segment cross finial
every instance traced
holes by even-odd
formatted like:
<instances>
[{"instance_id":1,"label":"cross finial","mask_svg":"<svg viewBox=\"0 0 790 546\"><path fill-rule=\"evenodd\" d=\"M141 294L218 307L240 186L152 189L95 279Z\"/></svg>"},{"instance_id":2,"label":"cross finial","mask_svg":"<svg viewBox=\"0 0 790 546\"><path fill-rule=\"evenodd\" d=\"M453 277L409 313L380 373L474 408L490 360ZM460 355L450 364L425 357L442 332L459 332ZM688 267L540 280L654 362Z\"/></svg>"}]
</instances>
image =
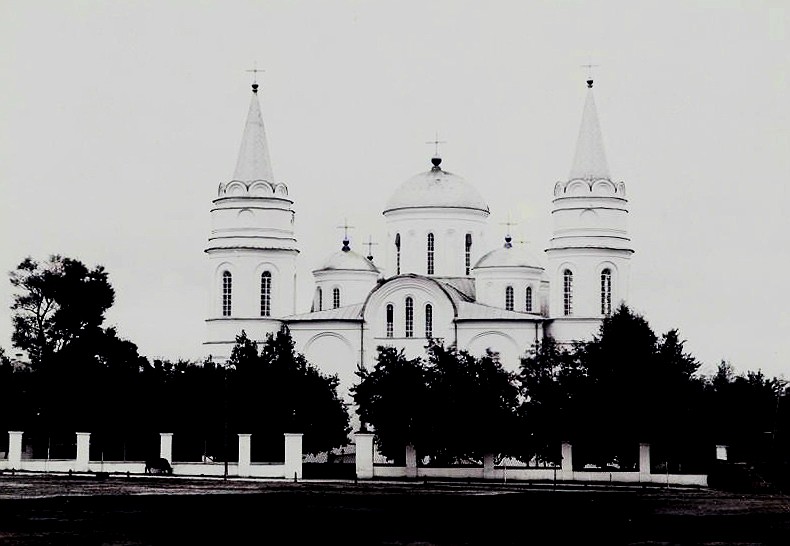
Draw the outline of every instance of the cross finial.
<instances>
[{"instance_id":1,"label":"cross finial","mask_svg":"<svg viewBox=\"0 0 790 546\"><path fill-rule=\"evenodd\" d=\"M439 140L438 132L437 130L434 141L428 141L425 143L430 144L434 144L435 148L435 152L434 155L435 157L439 157L439 144L442 144L447 142Z\"/></svg>"},{"instance_id":2,"label":"cross finial","mask_svg":"<svg viewBox=\"0 0 790 546\"><path fill-rule=\"evenodd\" d=\"M369 238L367 243L364 244L368 247L368 254L367 259L372 262L373 260L372 250L372 246L375 246L379 244L372 241L372 235L369 235Z\"/></svg>"},{"instance_id":3,"label":"cross finial","mask_svg":"<svg viewBox=\"0 0 790 546\"><path fill-rule=\"evenodd\" d=\"M253 81L252 86L254 94L255 93L257 93L258 88L257 77L257 73L260 72L265 72L265 70L261 69L257 69L257 63L254 63L254 67L255 68L246 70L246 72L251 73L253 73Z\"/></svg>"},{"instance_id":4,"label":"cross finial","mask_svg":"<svg viewBox=\"0 0 790 546\"><path fill-rule=\"evenodd\" d=\"M340 249L346 252L350 250L348 234L348 230L355 227L348 224L347 218L344 219L344 224L336 227L339 229L344 229L343 247Z\"/></svg>"},{"instance_id":5,"label":"cross finial","mask_svg":"<svg viewBox=\"0 0 790 546\"><path fill-rule=\"evenodd\" d=\"M586 64L580 65L581 67L586 68L587 68L588 73L588 77L587 82L588 88L592 88L593 84L593 73L592 69L601 65L595 64L594 64L593 65L591 61Z\"/></svg>"},{"instance_id":6,"label":"cross finial","mask_svg":"<svg viewBox=\"0 0 790 546\"><path fill-rule=\"evenodd\" d=\"M505 237L505 247L508 248L512 247L511 240L512 242L511 231L512 227L518 224L518 222L513 222L511 218L511 214L512 213L508 212L508 218L507 222L502 222L501 225L507 225L507 231Z\"/></svg>"}]
</instances>

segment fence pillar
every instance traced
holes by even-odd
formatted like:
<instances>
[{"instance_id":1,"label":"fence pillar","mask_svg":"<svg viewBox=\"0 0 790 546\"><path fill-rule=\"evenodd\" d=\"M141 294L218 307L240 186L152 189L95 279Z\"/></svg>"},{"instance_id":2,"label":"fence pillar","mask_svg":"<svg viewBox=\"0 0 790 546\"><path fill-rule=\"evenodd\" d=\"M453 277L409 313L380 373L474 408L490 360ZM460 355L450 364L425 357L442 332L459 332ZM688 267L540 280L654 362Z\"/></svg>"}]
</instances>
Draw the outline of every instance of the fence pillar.
<instances>
[{"instance_id":1,"label":"fence pillar","mask_svg":"<svg viewBox=\"0 0 790 546\"><path fill-rule=\"evenodd\" d=\"M285 447L285 477L289 479L293 478L298 479L302 479L302 472L303 454L302 449L303 437L303 433L284 433Z\"/></svg>"},{"instance_id":2,"label":"fence pillar","mask_svg":"<svg viewBox=\"0 0 790 546\"><path fill-rule=\"evenodd\" d=\"M728 461L728 445L716 445L716 460L721 461Z\"/></svg>"},{"instance_id":3,"label":"fence pillar","mask_svg":"<svg viewBox=\"0 0 790 546\"><path fill-rule=\"evenodd\" d=\"M494 454L485 454L483 458L483 479L494 479Z\"/></svg>"},{"instance_id":4,"label":"fence pillar","mask_svg":"<svg viewBox=\"0 0 790 546\"><path fill-rule=\"evenodd\" d=\"M22 447L22 443L23 431L9 431L9 441L8 464L11 469L20 469L21 465Z\"/></svg>"},{"instance_id":5,"label":"fence pillar","mask_svg":"<svg viewBox=\"0 0 790 546\"><path fill-rule=\"evenodd\" d=\"M405 470L407 478L417 478L417 455L415 447L412 445L407 445L405 449L405 456L406 468Z\"/></svg>"},{"instance_id":6,"label":"fence pillar","mask_svg":"<svg viewBox=\"0 0 790 546\"><path fill-rule=\"evenodd\" d=\"M560 474L562 480L573 480L573 469L572 450L572 446L570 442L562 442L561 453L561 470Z\"/></svg>"},{"instance_id":7,"label":"fence pillar","mask_svg":"<svg viewBox=\"0 0 790 546\"><path fill-rule=\"evenodd\" d=\"M639 448L639 467L640 481L650 481L651 466L650 457L650 443L640 443Z\"/></svg>"},{"instance_id":8,"label":"fence pillar","mask_svg":"<svg viewBox=\"0 0 790 546\"><path fill-rule=\"evenodd\" d=\"M359 432L355 434L356 454L355 458L356 466L356 477L359 479L371 479L374 477L373 454L373 444L374 434Z\"/></svg>"},{"instance_id":9,"label":"fence pillar","mask_svg":"<svg viewBox=\"0 0 790 546\"><path fill-rule=\"evenodd\" d=\"M90 433L86 432L76 432L77 440L77 450L74 471L77 472L87 472L89 469Z\"/></svg>"},{"instance_id":10,"label":"fence pillar","mask_svg":"<svg viewBox=\"0 0 790 546\"><path fill-rule=\"evenodd\" d=\"M238 446L239 451L238 456L238 475L241 477L246 477L250 476L251 464L251 456L250 452L251 444L251 434L238 434L239 441Z\"/></svg>"},{"instance_id":11,"label":"fence pillar","mask_svg":"<svg viewBox=\"0 0 790 546\"><path fill-rule=\"evenodd\" d=\"M172 453L173 433L160 433L160 457L165 459L171 463L173 462L172 457Z\"/></svg>"}]
</instances>

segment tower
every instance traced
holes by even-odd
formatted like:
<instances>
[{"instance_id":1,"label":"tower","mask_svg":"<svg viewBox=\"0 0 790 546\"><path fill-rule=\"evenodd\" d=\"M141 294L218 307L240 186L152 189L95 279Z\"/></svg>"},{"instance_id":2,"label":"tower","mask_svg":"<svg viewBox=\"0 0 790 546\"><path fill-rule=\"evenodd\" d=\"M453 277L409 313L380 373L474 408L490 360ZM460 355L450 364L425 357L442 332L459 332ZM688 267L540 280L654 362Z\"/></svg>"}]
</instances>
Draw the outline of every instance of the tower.
<instances>
[{"instance_id":1,"label":"tower","mask_svg":"<svg viewBox=\"0 0 790 546\"><path fill-rule=\"evenodd\" d=\"M257 94L259 85L254 82L250 104L234 175L231 181L220 183L211 210L211 231L205 251L209 258L210 291L206 346L209 353L219 362L228 358L236 337L243 329L251 339L262 340L266 333L275 331L281 326L278 318L295 313L296 259L299 252L294 234L294 213L286 184L274 180L265 131Z\"/></svg>"},{"instance_id":2,"label":"tower","mask_svg":"<svg viewBox=\"0 0 790 546\"><path fill-rule=\"evenodd\" d=\"M624 182L615 182L610 175L592 89L593 82L590 78L572 169L568 179L555 184L552 214L553 232L549 247L546 251L549 266L547 272L551 283L550 316L553 320L550 329L552 336L561 341L589 338L597 329L601 319L611 313L621 301L627 300L632 249L627 229L628 204Z\"/></svg>"}]
</instances>

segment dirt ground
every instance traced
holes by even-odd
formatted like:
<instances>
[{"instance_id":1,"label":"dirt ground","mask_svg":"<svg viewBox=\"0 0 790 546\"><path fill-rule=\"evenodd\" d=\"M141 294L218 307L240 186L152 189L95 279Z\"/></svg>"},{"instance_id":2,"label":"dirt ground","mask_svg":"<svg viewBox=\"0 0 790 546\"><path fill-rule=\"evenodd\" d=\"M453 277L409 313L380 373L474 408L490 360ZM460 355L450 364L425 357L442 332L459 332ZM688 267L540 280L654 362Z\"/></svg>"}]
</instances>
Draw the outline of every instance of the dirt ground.
<instances>
[{"instance_id":1,"label":"dirt ground","mask_svg":"<svg viewBox=\"0 0 790 546\"><path fill-rule=\"evenodd\" d=\"M276 481L185 479L174 477L120 477L12 475L0 474L0 545L34 545L275 544L406 544L422 545L489 544L613 544L651 545L698 544L715 545L790 544L790 496L764 494L744 495L701 489L559 487L513 483L384 482Z\"/></svg>"}]
</instances>

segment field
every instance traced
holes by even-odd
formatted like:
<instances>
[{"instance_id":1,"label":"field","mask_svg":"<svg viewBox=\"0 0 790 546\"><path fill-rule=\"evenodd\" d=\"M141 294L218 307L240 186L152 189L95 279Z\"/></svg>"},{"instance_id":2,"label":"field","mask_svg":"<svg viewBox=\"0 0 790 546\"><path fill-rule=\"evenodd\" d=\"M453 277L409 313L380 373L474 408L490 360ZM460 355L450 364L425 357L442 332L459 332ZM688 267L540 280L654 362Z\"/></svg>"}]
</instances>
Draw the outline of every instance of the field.
<instances>
[{"instance_id":1,"label":"field","mask_svg":"<svg viewBox=\"0 0 790 546\"><path fill-rule=\"evenodd\" d=\"M112 477L102 480L92 477L0 475L0 545L290 544L416 544L420 545L491 544L712 544L790 544L790 495L743 495L706 490L560 487L507 483L491 484L432 482L268 482L233 480L190 480L160 477Z\"/></svg>"}]
</instances>

